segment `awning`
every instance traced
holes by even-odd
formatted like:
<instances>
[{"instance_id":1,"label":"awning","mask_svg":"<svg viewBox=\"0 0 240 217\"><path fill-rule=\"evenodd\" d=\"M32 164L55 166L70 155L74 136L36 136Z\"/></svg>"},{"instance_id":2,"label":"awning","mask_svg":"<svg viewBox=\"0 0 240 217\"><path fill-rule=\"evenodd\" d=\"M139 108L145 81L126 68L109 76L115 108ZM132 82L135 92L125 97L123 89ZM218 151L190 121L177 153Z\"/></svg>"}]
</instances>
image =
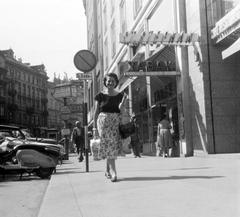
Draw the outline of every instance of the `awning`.
<instances>
[{"instance_id":1,"label":"awning","mask_svg":"<svg viewBox=\"0 0 240 217\"><path fill-rule=\"evenodd\" d=\"M175 48L171 46L161 46L159 47L153 52L151 56L146 59L145 61L159 61L170 60L175 63Z\"/></svg>"},{"instance_id":2,"label":"awning","mask_svg":"<svg viewBox=\"0 0 240 217\"><path fill-rule=\"evenodd\" d=\"M119 92L121 92L133 82L137 77L136 76L132 77L126 77L124 76L120 79L123 81L119 83Z\"/></svg>"},{"instance_id":3,"label":"awning","mask_svg":"<svg viewBox=\"0 0 240 217\"><path fill-rule=\"evenodd\" d=\"M240 49L240 37L239 39L232 44L232 45L222 52L222 59L224 59L239 51Z\"/></svg>"},{"instance_id":4,"label":"awning","mask_svg":"<svg viewBox=\"0 0 240 217\"><path fill-rule=\"evenodd\" d=\"M128 77L124 76L124 72L123 72L123 76L120 77L119 84L119 91L121 92L127 87L137 78L136 76ZM141 51L139 51L135 54L131 60L132 61L144 60L145 56L145 52L140 50ZM119 64L123 66L123 71L124 71L128 69L128 65L127 61L125 62L123 62Z\"/></svg>"}]
</instances>

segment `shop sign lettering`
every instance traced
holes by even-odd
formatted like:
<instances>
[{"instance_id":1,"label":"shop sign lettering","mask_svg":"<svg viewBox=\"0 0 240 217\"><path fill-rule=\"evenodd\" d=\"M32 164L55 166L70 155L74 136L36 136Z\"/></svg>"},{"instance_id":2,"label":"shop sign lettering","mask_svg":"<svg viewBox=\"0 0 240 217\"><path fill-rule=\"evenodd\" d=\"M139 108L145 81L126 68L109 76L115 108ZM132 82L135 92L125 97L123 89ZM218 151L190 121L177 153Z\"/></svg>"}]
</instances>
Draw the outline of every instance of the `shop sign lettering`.
<instances>
[{"instance_id":1,"label":"shop sign lettering","mask_svg":"<svg viewBox=\"0 0 240 217\"><path fill-rule=\"evenodd\" d=\"M237 6L225 16L220 20L216 23L215 27L211 30L211 38L213 39L217 38L221 38L221 35L225 35L223 36L226 37L231 33L238 29L240 25L240 4Z\"/></svg>"},{"instance_id":2,"label":"shop sign lettering","mask_svg":"<svg viewBox=\"0 0 240 217\"><path fill-rule=\"evenodd\" d=\"M180 33L171 33L167 32L163 33L160 31L156 33L153 33L153 31L148 32L150 33L142 32L137 33L135 32L127 32L124 34L120 33L120 43L130 45L137 45L141 44L144 45L148 44L152 45L154 44L161 45L169 45L186 46L191 45L195 42L199 42L199 35L196 33L186 33L183 31Z\"/></svg>"},{"instance_id":3,"label":"shop sign lettering","mask_svg":"<svg viewBox=\"0 0 240 217\"><path fill-rule=\"evenodd\" d=\"M136 71L134 72L142 70L143 71L176 71L176 69L175 62L170 61L166 60L164 61L128 61L129 66L128 71L129 72Z\"/></svg>"}]
</instances>

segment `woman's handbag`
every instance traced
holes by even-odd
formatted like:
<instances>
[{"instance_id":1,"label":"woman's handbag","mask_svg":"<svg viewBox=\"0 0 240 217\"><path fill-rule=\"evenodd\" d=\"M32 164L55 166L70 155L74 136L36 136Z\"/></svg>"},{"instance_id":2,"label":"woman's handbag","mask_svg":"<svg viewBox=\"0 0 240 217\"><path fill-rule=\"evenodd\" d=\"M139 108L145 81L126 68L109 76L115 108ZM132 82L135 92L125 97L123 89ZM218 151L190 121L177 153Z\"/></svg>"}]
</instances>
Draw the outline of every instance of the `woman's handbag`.
<instances>
[{"instance_id":1,"label":"woman's handbag","mask_svg":"<svg viewBox=\"0 0 240 217\"><path fill-rule=\"evenodd\" d=\"M135 134L136 132L136 127L132 119L131 118L130 122L124 124L120 123L119 125L119 129L120 135L122 139L125 139Z\"/></svg>"}]
</instances>

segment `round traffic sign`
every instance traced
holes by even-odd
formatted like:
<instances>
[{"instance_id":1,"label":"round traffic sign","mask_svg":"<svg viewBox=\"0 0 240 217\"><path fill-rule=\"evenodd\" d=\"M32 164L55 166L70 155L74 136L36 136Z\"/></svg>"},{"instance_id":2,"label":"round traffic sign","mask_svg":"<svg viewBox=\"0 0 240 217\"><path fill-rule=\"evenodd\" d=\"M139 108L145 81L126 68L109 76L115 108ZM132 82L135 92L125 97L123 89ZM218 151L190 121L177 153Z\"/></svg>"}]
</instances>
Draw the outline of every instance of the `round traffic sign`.
<instances>
[{"instance_id":1,"label":"round traffic sign","mask_svg":"<svg viewBox=\"0 0 240 217\"><path fill-rule=\"evenodd\" d=\"M70 118L71 114L71 112L68 106L63 106L60 111L60 115L62 119L66 121L67 120Z\"/></svg>"},{"instance_id":2,"label":"round traffic sign","mask_svg":"<svg viewBox=\"0 0 240 217\"><path fill-rule=\"evenodd\" d=\"M83 72L89 72L93 70L96 66L97 63L95 55L92 52L88 50L81 50L77 52L74 57L74 64L77 69Z\"/></svg>"}]
</instances>

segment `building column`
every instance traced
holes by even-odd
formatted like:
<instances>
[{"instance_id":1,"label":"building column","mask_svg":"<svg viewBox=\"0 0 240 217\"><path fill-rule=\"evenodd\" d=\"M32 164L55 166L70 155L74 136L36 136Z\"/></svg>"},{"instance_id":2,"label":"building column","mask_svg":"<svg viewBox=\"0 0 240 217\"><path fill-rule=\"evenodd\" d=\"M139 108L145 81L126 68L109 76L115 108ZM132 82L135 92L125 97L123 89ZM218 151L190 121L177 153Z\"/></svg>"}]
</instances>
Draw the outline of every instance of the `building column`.
<instances>
[{"instance_id":1,"label":"building column","mask_svg":"<svg viewBox=\"0 0 240 217\"><path fill-rule=\"evenodd\" d=\"M147 104L148 121L148 127L149 139L150 153L154 152L153 151L153 145L154 141L153 132L153 126L152 111L151 92L151 81L150 76L146 76L147 94L148 106ZM149 56L149 50L150 52L149 46L151 45L147 44L146 43L145 50L145 58L146 60ZM149 31L149 28L148 21L146 18L145 23L146 28L146 33L150 32Z\"/></svg>"},{"instance_id":2,"label":"building column","mask_svg":"<svg viewBox=\"0 0 240 217\"><path fill-rule=\"evenodd\" d=\"M188 47L176 47L176 69L181 72L181 76L176 78L177 80L177 88L178 110L179 126L180 148L180 156L182 157L189 156L193 156L193 142L192 135L191 112L191 101L190 92L189 79L188 56ZM175 29L177 33L182 31L187 32L186 17L186 4L185 0L173 0L174 9L173 11L175 15Z\"/></svg>"}]
</instances>

